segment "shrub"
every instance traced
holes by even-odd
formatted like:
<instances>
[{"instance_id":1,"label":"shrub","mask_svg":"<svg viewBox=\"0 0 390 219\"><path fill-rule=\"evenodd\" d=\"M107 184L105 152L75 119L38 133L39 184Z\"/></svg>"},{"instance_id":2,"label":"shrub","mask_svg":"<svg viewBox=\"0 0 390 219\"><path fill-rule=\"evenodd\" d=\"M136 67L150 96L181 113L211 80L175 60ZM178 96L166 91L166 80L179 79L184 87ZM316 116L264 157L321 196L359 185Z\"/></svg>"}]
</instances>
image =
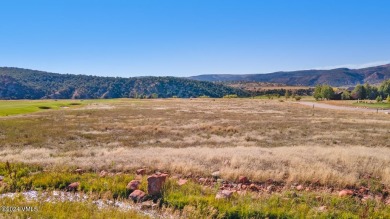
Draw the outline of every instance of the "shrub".
<instances>
[{"instance_id":1,"label":"shrub","mask_svg":"<svg viewBox=\"0 0 390 219\"><path fill-rule=\"evenodd\" d=\"M223 98L237 98L239 97L235 94L231 94L223 96Z\"/></svg>"},{"instance_id":2,"label":"shrub","mask_svg":"<svg viewBox=\"0 0 390 219\"><path fill-rule=\"evenodd\" d=\"M40 106L37 108L42 109L51 109L51 107L47 106Z\"/></svg>"}]
</instances>

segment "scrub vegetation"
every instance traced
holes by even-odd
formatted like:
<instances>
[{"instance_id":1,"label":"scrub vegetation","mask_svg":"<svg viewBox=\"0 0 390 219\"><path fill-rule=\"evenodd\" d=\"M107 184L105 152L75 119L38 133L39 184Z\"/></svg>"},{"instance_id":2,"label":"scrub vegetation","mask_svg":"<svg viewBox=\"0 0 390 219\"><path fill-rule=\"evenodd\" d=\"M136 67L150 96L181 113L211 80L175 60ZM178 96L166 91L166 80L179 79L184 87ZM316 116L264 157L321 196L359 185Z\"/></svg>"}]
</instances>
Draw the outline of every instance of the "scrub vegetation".
<instances>
[{"instance_id":1,"label":"scrub vegetation","mask_svg":"<svg viewBox=\"0 0 390 219\"><path fill-rule=\"evenodd\" d=\"M277 99L206 98L188 99L175 98L146 100L130 99L79 101L56 101L30 102L38 106L49 106L53 108L37 113L0 117L0 175L4 177L0 187L2 194L36 191L43 193L50 191L67 191L70 183L80 182L77 194L86 194L89 198L82 202L45 202L39 199L11 198L4 197L0 199L2 205L25 206L38 206L38 212L23 212L3 214L10 217L64 218L68 217L87 218L113 218L154 217L137 210L125 210L112 206L101 208L94 203L98 200L121 200L129 202L127 184L136 179L141 181L140 190L147 191L147 176L156 172L166 172L170 176L164 186L162 196L156 201L159 216L169 215L173 217L194 218L384 218L390 217L390 210L387 203L390 184L390 148L389 115L381 113L342 111L308 107L288 101L281 102ZM216 194L228 185L237 192L227 199L216 199ZM247 176L256 189L243 188L236 180L241 175ZM339 198L339 191L350 188L355 195ZM135 175L135 169L146 168L147 174L142 177ZM176 183L179 178L189 180L182 187ZM70 107L53 110L55 105L62 103ZM56 208L61 205L68 206L56 213ZM107 175L101 177L101 171L106 171ZM297 189L297 185L302 185L305 189ZM218 176L213 175L218 170Z\"/></svg>"}]
</instances>

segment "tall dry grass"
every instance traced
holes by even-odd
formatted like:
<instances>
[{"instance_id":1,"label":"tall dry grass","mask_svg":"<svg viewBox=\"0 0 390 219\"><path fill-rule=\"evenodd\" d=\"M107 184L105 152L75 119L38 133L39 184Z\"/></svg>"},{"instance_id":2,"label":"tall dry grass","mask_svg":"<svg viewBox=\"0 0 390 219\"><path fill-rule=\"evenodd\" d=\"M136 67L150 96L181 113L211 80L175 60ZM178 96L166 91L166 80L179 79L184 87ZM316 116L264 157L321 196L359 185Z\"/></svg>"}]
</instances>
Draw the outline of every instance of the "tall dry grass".
<instances>
[{"instance_id":1,"label":"tall dry grass","mask_svg":"<svg viewBox=\"0 0 390 219\"><path fill-rule=\"evenodd\" d=\"M112 149L108 148L91 148L59 154L55 149L47 149L5 150L0 155L2 160L19 161L28 163L41 164L48 166L57 165L70 165L98 171L103 169L117 171L127 171L146 166L149 170L161 170L176 173L189 174L206 176L219 169L223 178L234 180L240 175L248 175L252 180L263 181L270 179L291 182L319 181L323 184L345 186L359 183L364 175L371 174L375 177L379 177L384 184L390 185L390 148L348 147L298 146L296 147L278 147L274 148L244 147L211 148L207 147L171 148L127 148L121 147Z\"/></svg>"},{"instance_id":2,"label":"tall dry grass","mask_svg":"<svg viewBox=\"0 0 390 219\"><path fill-rule=\"evenodd\" d=\"M48 165L70 165L99 170L104 169L124 171L142 167L180 173L209 174L213 171L220 170L223 177L233 179L240 175L247 175L254 180L282 180L290 182L319 180L324 184L333 184L342 185L358 183L364 174L372 174L380 179L385 185L390 185L390 116L381 114L339 111L312 108L284 102L248 99L207 99L189 100L172 99L168 100L124 100L111 103L106 103L106 107L91 106L84 109L55 111L20 117L0 118L0 161L18 161Z\"/></svg>"}]
</instances>

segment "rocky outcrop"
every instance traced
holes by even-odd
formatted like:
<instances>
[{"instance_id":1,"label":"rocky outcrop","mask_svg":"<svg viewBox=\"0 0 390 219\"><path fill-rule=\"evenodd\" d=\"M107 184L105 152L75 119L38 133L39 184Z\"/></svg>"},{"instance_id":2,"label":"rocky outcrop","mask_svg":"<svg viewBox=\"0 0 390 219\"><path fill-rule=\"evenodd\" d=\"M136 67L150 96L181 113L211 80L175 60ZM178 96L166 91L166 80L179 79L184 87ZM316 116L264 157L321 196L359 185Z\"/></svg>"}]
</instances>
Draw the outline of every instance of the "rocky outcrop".
<instances>
[{"instance_id":1,"label":"rocky outcrop","mask_svg":"<svg viewBox=\"0 0 390 219\"><path fill-rule=\"evenodd\" d=\"M165 182L168 175L169 174L153 174L147 178L148 184L148 194L152 196L157 196L161 195L161 193L163 185Z\"/></svg>"},{"instance_id":2,"label":"rocky outcrop","mask_svg":"<svg viewBox=\"0 0 390 219\"><path fill-rule=\"evenodd\" d=\"M131 199L135 202L140 202L144 201L146 197L146 193L140 190L136 190L134 191L129 195L129 199Z\"/></svg>"}]
</instances>

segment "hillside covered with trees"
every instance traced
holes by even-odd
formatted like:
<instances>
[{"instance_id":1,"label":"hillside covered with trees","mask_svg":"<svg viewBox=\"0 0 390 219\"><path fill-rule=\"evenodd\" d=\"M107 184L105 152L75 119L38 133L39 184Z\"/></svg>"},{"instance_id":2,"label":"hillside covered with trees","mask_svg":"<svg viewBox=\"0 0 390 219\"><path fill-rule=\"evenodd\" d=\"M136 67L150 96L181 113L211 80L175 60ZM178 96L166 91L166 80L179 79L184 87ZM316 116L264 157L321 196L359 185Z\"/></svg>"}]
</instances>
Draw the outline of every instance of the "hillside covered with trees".
<instances>
[{"instance_id":1,"label":"hillside covered with trees","mask_svg":"<svg viewBox=\"0 0 390 219\"><path fill-rule=\"evenodd\" d=\"M358 69L339 68L327 70L307 70L284 72L278 72L263 74L243 74L237 75L219 74L201 75L190 77L192 79L217 82L234 82L239 81L256 82L279 83L291 86L314 86L318 84L326 84L337 87L344 86L353 86L366 83L371 84L378 84L385 80L390 79L390 64L383 65Z\"/></svg>"},{"instance_id":2,"label":"hillside covered with trees","mask_svg":"<svg viewBox=\"0 0 390 219\"><path fill-rule=\"evenodd\" d=\"M323 99L335 99L352 100L350 99L359 100L376 100L378 103L385 99L390 101L390 79L382 82L379 86L373 86L367 83L363 85L359 84L355 86L353 90L341 89L335 89L328 85L317 85L314 90L314 97L316 100Z\"/></svg>"},{"instance_id":3,"label":"hillside covered with trees","mask_svg":"<svg viewBox=\"0 0 390 219\"><path fill-rule=\"evenodd\" d=\"M248 92L243 90L209 82L199 81L182 78L172 77L138 77L130 78L104 77L81 75L61 74L18 68L0 67L0 99L85 99L108 98L154 98L159 97L163 98L176 97L186 98L203 96L216 97L222 97L226 95L233 94L240 96L249 96Z\"/></svg>"}]
</instances>

